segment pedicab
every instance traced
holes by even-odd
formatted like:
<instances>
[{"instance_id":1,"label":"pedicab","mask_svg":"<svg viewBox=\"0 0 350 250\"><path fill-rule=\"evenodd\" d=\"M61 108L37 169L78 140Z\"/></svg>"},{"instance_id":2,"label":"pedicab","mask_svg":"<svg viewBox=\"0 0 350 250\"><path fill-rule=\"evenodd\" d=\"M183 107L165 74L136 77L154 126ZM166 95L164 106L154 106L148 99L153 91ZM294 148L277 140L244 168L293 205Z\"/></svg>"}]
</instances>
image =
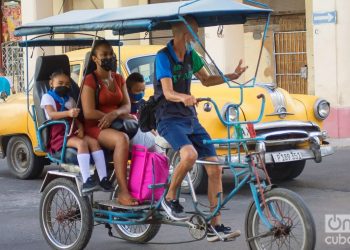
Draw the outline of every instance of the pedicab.
<instances>
[{"instance_id":1,"label":"pedicab","mask_svg":"<svg viewBox=\"0 0 350 250\"><path fill-rule=\"evenodd\" d=\"M314 249L316 236L314 220L303 199L292 191L277 187L271 183L264 164L264 138L254 136L253 125L261 121L263 117L265 104L265 97L262 93L256 97L261 101L260 114L255 121L245 121L240 119L240 107L243 102L243 90L255 86L258 68L272 9L254 2L255 6L238 3L228 0L196 0L169 3L153 4L111 9L72 11L26 24L16 29L16 36L25 36L21 44L28 53L28 47L55 46L93 45L99 31L112 30L118 39L110 41L113 45L122 46L121 36L126 34L169 29L174 22L184 22L226 83L228 88L237 88L240 92L240 100L234 100L230 107L237 113L237 117L232 121L223 116L215 100L209 97L198 98L198 102L204 102L203 108L209 112L213 107L223 125L227 127L227 137L204 141L208 144L226 144L229 153L232 147L243 153L245 157L239 157L238 163L231 160L230 153L224 162L211 162L198 160L198 164L226 165L232 171L234 186L224 199L218 194L218 205L211 213L203 210L194 190L189 173L186 177L190 186L193 209L189 217L181 221L170 218L161 208L161 201L165 197L169 183L154 183L147 186L153 191L159 188L166 189L159 200L154 199L138 206L126 206L116 203L117 188L112 192L109 200L96 200L93 193L88 195L82 193L82 180L80 175L64 168L68 163L76 164L76 152L66 146L65 140L61 153L54 155L47 153L47 158L63 167L56 171L48 171L41 187L40 216L40 224L43 235L50 246L55 249L83 249L88 243L95 225L105 225L111 236L113 227L124 240L137 243L146 243L155 237L163 224L178 226L188 229L193 238L199 240L206 236L209 222L232 199L243 186L248 185L252 196L252 200L246 211L245 224L245 236L249 249ZM222 73L205 49L198 37L183 17L190 14L197 20L199 27L203 27L244 23L249 19L265 19L266 23L255 74L248 82L229 81ZM50 125L60 123L66 126L65 135L69 135L70 127L66 121L46 121L39 103L41 96L48 88L49 75L59 66L68 74L70 73L68 57L64 55L44 56L38 58L34 78L34 104L30 113L34 121L40 149L46 152L47 130ZM56 34L67 33L79 34L90 31L97 32L93 38L55 38ZM79 87L72 81L71 95L79 99ZM257 144L254 152L247 150L250 142ZM114 172L110 171L110 178L114 179ZM161 143L163 148L170 147L165 143ZM220 240L225 241L226 239L217 234ZM33 35L37 36L33 38L27 37Z\"/></svg>"}]
</instances>

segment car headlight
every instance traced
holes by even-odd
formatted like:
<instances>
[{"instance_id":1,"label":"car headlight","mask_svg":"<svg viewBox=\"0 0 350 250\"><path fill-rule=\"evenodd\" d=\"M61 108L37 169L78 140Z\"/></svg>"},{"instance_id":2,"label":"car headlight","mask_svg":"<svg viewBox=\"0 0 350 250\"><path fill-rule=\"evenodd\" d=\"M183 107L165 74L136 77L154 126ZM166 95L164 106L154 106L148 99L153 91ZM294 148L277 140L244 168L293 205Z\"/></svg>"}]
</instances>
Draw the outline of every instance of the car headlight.
<instances>
[{"instance_id":1,"label":"car headlight","mask_svg":"<svg viewBox=\"0 0 350 250\"><path fill-rule=\"evenodd\" d=\"M323 99L318 99L315 103L314 108L314 112L317 119L322 120L326 119L329 115L330 111L330 103Z\"/></svg>"},{"instance_id":2,"label":"car headlight","mask_svg":"<svg viewBox=\"0 0 350 250\"><path fill-rule=\"evenodd\" d=\"M225 121L227 121L231 122L236 120L237 116L237 112L233 106L229 107L230 103L227 103L223 106L222 111L222 117L223 117Z\"/></svg>"}]
</instances>

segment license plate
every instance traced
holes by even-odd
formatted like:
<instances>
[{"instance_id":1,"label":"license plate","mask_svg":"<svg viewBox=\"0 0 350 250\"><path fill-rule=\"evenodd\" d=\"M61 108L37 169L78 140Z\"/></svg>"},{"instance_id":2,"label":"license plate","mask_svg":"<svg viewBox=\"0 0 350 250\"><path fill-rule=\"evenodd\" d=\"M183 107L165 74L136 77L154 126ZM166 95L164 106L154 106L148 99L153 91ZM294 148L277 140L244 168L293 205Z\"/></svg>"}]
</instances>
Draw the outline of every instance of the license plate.
<instances>
[{"instance_id":1,"label":"license plate","mask_svg":"<svg viewBox=\"0 0 350 250\"><path fill-rule=\"evenodd\" d=\"M291 151L289 152L284 152L276 153L272 153L272 156L275 163L283 162L287 162L294 161L302 160L302 154L300 152L296 151Z\"/></svg>"}]
</instances>

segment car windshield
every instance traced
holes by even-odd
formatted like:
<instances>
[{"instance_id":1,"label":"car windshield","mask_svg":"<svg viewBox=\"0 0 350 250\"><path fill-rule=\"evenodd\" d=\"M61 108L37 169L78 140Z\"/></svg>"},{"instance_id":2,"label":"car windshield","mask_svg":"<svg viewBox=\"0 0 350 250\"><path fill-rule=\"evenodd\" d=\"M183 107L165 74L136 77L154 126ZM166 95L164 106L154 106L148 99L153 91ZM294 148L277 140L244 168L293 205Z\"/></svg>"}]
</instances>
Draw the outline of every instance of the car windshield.
<instances>
[{"instance_id":1,"label":"car windshield","mask_svg":"<svg viewBox=\"0 0 350 250\"><path fill-rule=\"evenodd\" d=\"M128 60L126 63L126 66L129 73L137 72L143 75L145 80L146 85L148 85L152 84L152 80L154 71L154 63L156 55L146 55L144 56L136 57ZM202 58L205 65L204 66L207 71L209 74L213 74L212 73L206 61ZM198 79L193 75L192 81L198 81Z\"/></svg>"}]
</instances>

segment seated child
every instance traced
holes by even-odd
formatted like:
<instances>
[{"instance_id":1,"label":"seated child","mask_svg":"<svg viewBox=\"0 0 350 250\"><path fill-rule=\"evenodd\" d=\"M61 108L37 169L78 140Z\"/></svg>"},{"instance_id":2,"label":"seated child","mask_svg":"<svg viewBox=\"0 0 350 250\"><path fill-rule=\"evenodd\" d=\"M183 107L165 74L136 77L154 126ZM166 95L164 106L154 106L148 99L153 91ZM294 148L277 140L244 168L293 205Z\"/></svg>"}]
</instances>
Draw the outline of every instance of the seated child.
<instances>
[{"instance_id":1,"label":"seated child","mask_svg":"<svg viewBox=\"0 0 350 250\"><path fill-rule=\"evenodd\" d=\"M138 118L139 116L138 112L141 104L145 102L144 98L143 100L145 89L145 82L143 77L139 72L134 72L127 77L126 82L128 93L130 98L131 106L131 111L130 113ZM148 132L143 132L139 129L135 136L132 139L130 144L132 145L137 144L142 145L146 147L151 151L156 151L155 140L156 131Z\"/></svg>"},{"instance_id":2,"label":"seated child","mask_svg":"<svg viewBox=\"0 0 350 250\"><path fill-rule=\"evenodd\" d=\"M140 105L146 101L143 99L145 90L145 84L143 76L139 73L138 72L134 72L129 75L126 80L127 88L130 99L131 105L131 112L129 112L133 115L136 115L138 118L138 113Z\"/></svg>"},{"instance_id":3,"label":"seated child","mask_svg":"<svg viewBox=\"0 0 350 250\"><path fill-rule=\"evenodd\" d=\"M83 192L90 192L99 188L97 184L90 175L89 169L90 163L90 152L95 163L100 181L99 184L106 192L112 189L112 185L107 178L107 172L104 154L97 140L91 137L84 135L83 126L77 119L74 122L73 133L67 138L67 147L76 148L78 152L77 157L78 162L83 180ZM68 95L70 88L70 78L62 71L55 71L50 78L50 85L51 89L47 93L42 96L41 102L41 106L45 111L46 118L49 120L55 120L66 119L71 124L73 118L77 118L81 109L73 108L76 106L73 98ZM48 147L49 152L52 153L59 152L62 148L65 130L65 125L61 124L50 125L50 133Z\"/></svg>"}]
</instances>

